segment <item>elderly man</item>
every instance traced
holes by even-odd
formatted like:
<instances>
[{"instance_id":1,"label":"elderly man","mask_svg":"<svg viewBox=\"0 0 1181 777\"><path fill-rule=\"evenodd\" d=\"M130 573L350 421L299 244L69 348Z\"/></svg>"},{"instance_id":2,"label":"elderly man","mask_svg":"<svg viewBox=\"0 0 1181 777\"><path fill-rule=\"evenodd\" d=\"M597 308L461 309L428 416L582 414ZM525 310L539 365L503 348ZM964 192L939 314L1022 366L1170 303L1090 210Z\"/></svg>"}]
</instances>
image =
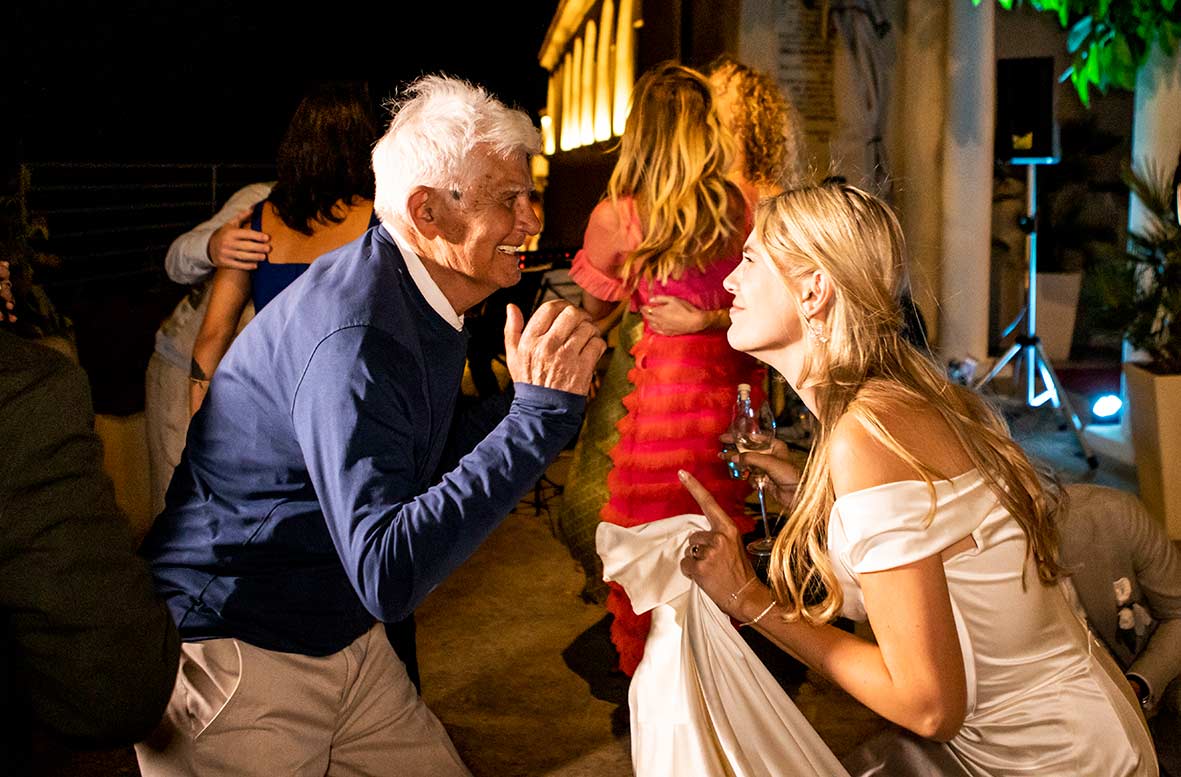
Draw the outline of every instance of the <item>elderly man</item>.
<instances>
[{"instance_id":1,"label":"elderly man","mask_svg":"<svg viewBox=\"0 0 1181 777\"><path fill-rule=\"evenodd\" d=\"M463 82L431 75L414 83L373 152L377 213L382 223L353 243L322 257L243 331L219 367L168 493L166 508L144 544L160 590L166 594L185 643L176 690L161 729L137 749L143 775L311 775L338 774L467 775L443 727L418 698L379 623L401 619L477 548L530 488L577 430L595 362L605 346L583 313L563 303L548 303L524 327L520 310L510 309L506 329L507 362L516 388L506 415L494 426L454 417L465 355L464 311L520 276L514 249L539 227L530 205L529 155L539 150L539 136L527 117Z\"/></svg>"}]
</instances>

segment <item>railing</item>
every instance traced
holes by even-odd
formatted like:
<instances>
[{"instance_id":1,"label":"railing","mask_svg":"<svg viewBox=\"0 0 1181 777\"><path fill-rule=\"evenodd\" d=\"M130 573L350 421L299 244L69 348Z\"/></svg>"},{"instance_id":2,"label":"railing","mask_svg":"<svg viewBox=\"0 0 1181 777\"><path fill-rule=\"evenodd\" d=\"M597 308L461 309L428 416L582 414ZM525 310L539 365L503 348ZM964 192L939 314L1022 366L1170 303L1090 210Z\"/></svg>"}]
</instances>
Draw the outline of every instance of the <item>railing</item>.
<instances>
[{"instance_id":1,"label":"railing","mask_svg":"<svg viewBox=\"0 0 1181 777\"><path fill-rule=\"evenodd\" d=\"M91 163L49 162L22 164L19 193L30 217L45 220L49 241L44 250L60 258L63 266L46 281L48 286L70 286L97 280L137 277L145 281L162 274L164 254L174 238L214 214L224 201L245 184L274 179L274 165L245 163Z\"/></svg>"}]
</instances>

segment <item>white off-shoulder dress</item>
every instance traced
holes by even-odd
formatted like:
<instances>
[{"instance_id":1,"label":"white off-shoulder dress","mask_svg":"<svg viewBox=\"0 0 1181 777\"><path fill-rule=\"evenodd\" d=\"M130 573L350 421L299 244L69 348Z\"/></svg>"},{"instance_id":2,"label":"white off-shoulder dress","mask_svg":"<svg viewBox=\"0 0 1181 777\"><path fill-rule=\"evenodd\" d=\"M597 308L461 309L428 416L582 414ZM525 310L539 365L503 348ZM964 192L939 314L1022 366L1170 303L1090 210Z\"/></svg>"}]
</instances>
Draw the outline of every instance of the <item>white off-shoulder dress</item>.
<instances>
[{"instance_id":1,"label":"white off-shoulder dress","mask_svg":"<svg viewBox=\"0 0 1181 777\"><path fill-rule=\"evenodd\" d=\"M862 574L890 569L938 554L970 535L977 546L943 562L967 680L967 714L960 732L945 746L968 774L991 777L1015 775L1105 776L1158 775L1150 734L1122 674L1073 613L1059 588L1041 585L1032 561L1027 559L1025 534L975 469L950 480L935 482L936 508L928 524L931 496L926 482L896 482L847 494L837 500L830 516L828 545L845 598L843 615L855 620L867 619L858 577Z\"/></svg>"}]
</instances>

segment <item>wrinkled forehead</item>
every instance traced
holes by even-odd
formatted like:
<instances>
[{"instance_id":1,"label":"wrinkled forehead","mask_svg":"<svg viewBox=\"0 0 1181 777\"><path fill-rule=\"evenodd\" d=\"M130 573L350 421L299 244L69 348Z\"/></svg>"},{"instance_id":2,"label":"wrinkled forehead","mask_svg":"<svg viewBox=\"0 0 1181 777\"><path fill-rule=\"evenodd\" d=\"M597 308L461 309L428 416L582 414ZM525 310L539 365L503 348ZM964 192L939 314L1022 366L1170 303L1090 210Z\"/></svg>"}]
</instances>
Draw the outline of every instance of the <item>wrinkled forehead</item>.
<instances>
[{"instance_id":1,"label":"wrinkled forehead","mask_svg":"<svg viewBox=\"0 0 1181 777\"><path fill-rule=\"evenodd\" d=\"M460 184L465 192L492 196L513 193L527 193L534 189L528 161L528 155L523 151L513 152L507 157L495 153L489 149L477 146L465 159L461 174Z\"/></svg>"}]
</instances>

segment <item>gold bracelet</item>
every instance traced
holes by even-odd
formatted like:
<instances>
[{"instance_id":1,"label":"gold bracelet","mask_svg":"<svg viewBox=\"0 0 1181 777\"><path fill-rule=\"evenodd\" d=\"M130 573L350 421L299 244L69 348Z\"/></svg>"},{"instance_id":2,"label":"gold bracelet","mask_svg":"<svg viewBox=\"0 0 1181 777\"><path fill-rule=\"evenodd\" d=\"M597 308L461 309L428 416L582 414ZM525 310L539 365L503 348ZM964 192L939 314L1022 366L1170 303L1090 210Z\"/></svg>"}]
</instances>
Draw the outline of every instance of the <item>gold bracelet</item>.
<instances>
[{"instance_id":1,"label":"gold bracelet","mask_svg":"<svg viewBox=\"0 0 1181 777\"><path fill-rule=\"evenodd\" d=\"M774 608L779 603L773 599L772 599L771 603L760 613L750 621L739 624L739 628L746 626L752 626L756 624Z\"/></svg>"}]
</instances>

